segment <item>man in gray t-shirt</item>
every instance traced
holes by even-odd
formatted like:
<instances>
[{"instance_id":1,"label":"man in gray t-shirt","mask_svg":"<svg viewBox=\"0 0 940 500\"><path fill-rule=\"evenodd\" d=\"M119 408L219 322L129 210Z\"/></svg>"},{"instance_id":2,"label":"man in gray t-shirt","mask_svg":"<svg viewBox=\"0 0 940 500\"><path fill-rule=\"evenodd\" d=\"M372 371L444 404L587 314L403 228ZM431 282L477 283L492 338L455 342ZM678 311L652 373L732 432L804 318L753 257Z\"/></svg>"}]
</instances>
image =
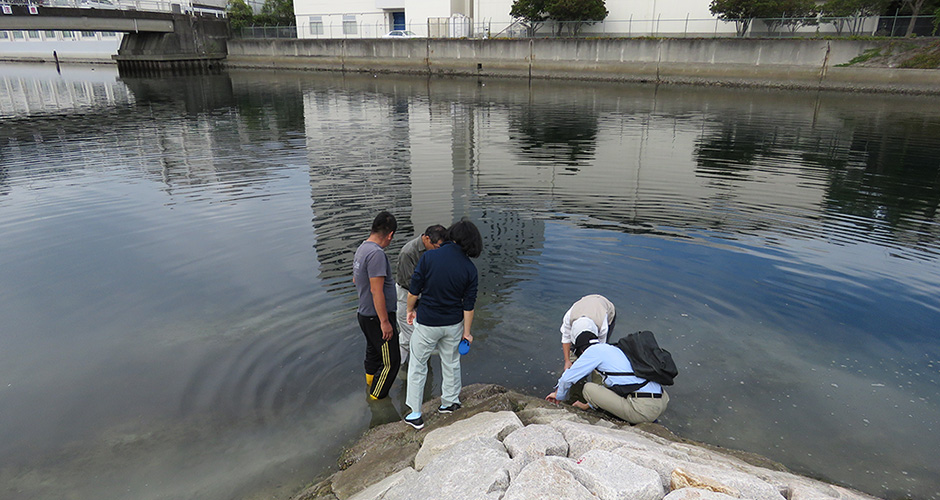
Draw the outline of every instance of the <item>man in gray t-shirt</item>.
<instances>
[{"instance_id":1,"label":"man in gray t-shirt","mask_svg":"<svg viewBox=\"0 0 940 500\"><path fill-rule=\"evenodd\" d=\"M401 357L395 311L396 307L396 291L390 263L384 251L390 244L397 228L397 222L390 213L384 211L375 216L370 235L358 248L355 254L353 266L353 280L359 296L357 314L359 325L365 336L367 344L364 365L367 383L370 387L369 396L374 399L380 399L386 397L399 369Z\"/></svg>"}]
</instances>

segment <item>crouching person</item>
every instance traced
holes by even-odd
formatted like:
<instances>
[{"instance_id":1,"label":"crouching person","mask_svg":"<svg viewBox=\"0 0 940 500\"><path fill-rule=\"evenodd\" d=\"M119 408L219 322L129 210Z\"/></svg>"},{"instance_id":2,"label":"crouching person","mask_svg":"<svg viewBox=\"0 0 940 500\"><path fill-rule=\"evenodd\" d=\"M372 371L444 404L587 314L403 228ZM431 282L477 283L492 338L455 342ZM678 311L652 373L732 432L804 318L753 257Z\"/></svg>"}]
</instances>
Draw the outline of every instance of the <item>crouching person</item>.
<instances>
[{"instance_id":1,"label":"crouching person","mask_svg":"<svg viewBox=\"0 0 940 500\"><path fill-rule=\"evenodd\" d=\"M630 361L621 349L614 345L599 342L597 336L588 330L578 335L574 344L574 352L578 357L571 367L564 371L557 384L556 390L545 398L549 401L555 403L566 400L572 385L596 370L603 376L603 385L591 382L585 384L583 391L587 404L577 401L573 402L574 406L583 409L593 408L606 411L632 424L655 421L667 407L669 397L660 384L635 376Z\"/></svg>"}]
</instances>

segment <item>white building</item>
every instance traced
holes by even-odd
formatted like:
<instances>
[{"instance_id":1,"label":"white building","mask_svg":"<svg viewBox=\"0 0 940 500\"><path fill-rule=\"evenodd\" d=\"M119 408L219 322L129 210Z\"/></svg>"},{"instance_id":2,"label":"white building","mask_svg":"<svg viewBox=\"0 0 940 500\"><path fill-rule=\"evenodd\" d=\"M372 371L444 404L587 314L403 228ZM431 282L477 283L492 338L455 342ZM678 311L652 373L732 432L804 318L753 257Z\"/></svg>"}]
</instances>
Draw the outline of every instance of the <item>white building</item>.
<instances>
[{"instance_id":1,"label":"white building","mask_svg":"<svg viewBox=\"0 0 940 500\"><path fill-rule=\"evenodd\" d=\"M525 33L524 27L514 23L509 14L513 0L344 0L293 0L299 38L374 38L383 36L391 30L409 30L422 37L472 37L517 36ZM609 14L605 21L582 28L582 34L594 33L611 36L733 36L736 31L735 23L721 21L709 12L709 0L607 0L606 4ZM834 31L832 24L821 24L817 26L804 26L797 31L801 35ZM749 32L754 34L769 33L768 25L756 19L751 25ZM872 34L877 18L867 20L862 34ZM549 23L542 27L540 34L550 33L559 29ZM787 27L777 27L777 34L788 34Z\"/></svg>"},{"instance_id":2,"label":"white building","mask_svg":"<svg viewBox=\"0 0 940 500\"><path fill-rule=\"evenodd\" d=\"M348 0L341 2L334 0L294 0L299 38L370 38L379 37L394 29L408 29L420 36L446 37L506 35L509 30L524 30L519 26L513 26L513 20L509 14L513 0ZM708 11L708 2L704 0L607 0L609 14L606 22L586 28L591 31L602 31L630 36L653 34L670 34L695 31L711 33L715 28L717 19ZM734 31L734 25L727 26L722 21L718 29Z\"/></svg>"}]
</instances>

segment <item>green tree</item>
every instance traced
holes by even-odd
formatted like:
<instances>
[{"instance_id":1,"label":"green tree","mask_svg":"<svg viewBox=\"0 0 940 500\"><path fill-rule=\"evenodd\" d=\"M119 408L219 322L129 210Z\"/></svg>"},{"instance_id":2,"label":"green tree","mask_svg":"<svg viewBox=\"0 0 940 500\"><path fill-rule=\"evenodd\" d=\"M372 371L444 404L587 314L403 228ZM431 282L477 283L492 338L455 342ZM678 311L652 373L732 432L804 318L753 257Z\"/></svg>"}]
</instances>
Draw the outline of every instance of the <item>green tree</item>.
<instances>
[{"instance_id":1,"label":"green tree","mask_svg":"<svg viewBox=\"0 0 940 500\"><path fill-rule=\"evenodd\" d=\"M905 36L909 37L912 36L916 21L917 18L925 7L932 6L937 0L902 0L901 2L902 8L910 9L910 19Z\"/></svg>"},{"instance_id":2,"label":"green tree","mask_svg":"<svg viewBox=\"0 0 940 500\"><path fill-rule=\"evenodd\" d=\"M882 14L891 0L828 0L820 6L821 22L832 24L836 30L840 35L847 26L851 35L860 34L864 18Z\"/></svg>"},{"instance_id":3,"label":"green tree","mask_svg":"<svg viewBox=\"0 0 940 500\"><path fill-rule=\"evenodd\" d=\"M550 19L559 23L559 35L563 27L567 27L570 33L577 34L583 25L603 21L608 15L604 0L515 0L510 11L511 16L519 20L527 29L529 36L533 35L544 22Z\"/></svg>"},{"instance_id":4,"label":"green tree","mask_svg":"<svg viewBox=\"0 0 940 500\"><path fill-rule=\"evenodd\" d=\"M254 14L250 6L243 0L229 0L227 7L227 13L230 24L233 30L237 30L249 26L253 23Z\"/></svg>"},{"instance_id":5,"label":"green tree","mask_svg":"<svg viewBox=\"0 0 940 500\"><path fill-rule=\"evenodd\" d=\"M735 22L737 35L744 36L747 32L753 19L762 16L766 9L764 4L766 0L712 0L709 7L711 13L722 20Z\"/></svg>"},{"instance_id":6,"label":"green tree","mask_svg":"<svg viewBox=\"0 0 940 500\"><path fill-rule=\"evenodd\" d=\"M937 35L938 29L940 29L940 6L934 12L934 17L932 21L933 29L932 35L935 36Z\"/></svg>"},{"instance_id":7,"label":"green tree","mask_svg":"<svg viewBox=\"0 0 940 500\"><path fill-rule=\"evenodd\" d=\"M527 36L534 36L535 33L548 18L547 9L547 0L515 0L512 5L510 12L511 17L518 20L527 29Z\"/></svg>"},{"instance_id":8,"label":"green tree","mask_svg":"<svg viewBox=\"0 0 940 500\"><path fill-rule=\"evenodd\" d=\"M547 12L550 18L555 21L560 23L559 28L559 35L563 26L567 26L570 34L577 34L583 25L596 23L604 20L609 13L606 8L604 0L551 0L547 6Z\"/></svg>"},{"instance_id":9,"label":"green tree","mask_svg":"<svg viewBox=\"0 0 940 500\"><path fill-rule=\"evenodd\" d=\"M816 15L817 11L815 0L775 0L777 1L764 2L760 15L765 18L765 22L770 30L774 31L781 26L787 27L792 33L801 26L810 25L814 25L818 23Z\"/></svg>"},{"instance_id":10,"label":"green tree","mask_svg":"<svg viewBox=\"0 0 940 500\"><path fill-rule=\"evenodd\" d=\"M294 13L293 0L265 0L260 15L254 17L257 24L259 22L265 25L282 26L295 26L296 22L296 18Z\"/></svg>"}]
</instances>

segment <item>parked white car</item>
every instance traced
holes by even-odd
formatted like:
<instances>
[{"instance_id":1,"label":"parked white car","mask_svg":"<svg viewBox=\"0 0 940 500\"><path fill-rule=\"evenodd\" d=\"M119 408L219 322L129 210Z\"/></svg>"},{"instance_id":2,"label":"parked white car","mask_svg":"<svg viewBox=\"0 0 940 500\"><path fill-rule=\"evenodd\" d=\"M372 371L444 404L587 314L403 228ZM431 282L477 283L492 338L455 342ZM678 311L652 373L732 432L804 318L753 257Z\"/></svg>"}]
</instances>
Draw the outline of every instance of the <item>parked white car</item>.
<instances>
[{"instance_id":1,"label":"parked white car","mask_svg":"<svg viewBox=\"0 0 940 500\"><path fill-rule=\"evenodd\" d=\"M409 30L392 30L382 37L385 38L421 38L420 36Z\"/></svg>"}]
</instances>

